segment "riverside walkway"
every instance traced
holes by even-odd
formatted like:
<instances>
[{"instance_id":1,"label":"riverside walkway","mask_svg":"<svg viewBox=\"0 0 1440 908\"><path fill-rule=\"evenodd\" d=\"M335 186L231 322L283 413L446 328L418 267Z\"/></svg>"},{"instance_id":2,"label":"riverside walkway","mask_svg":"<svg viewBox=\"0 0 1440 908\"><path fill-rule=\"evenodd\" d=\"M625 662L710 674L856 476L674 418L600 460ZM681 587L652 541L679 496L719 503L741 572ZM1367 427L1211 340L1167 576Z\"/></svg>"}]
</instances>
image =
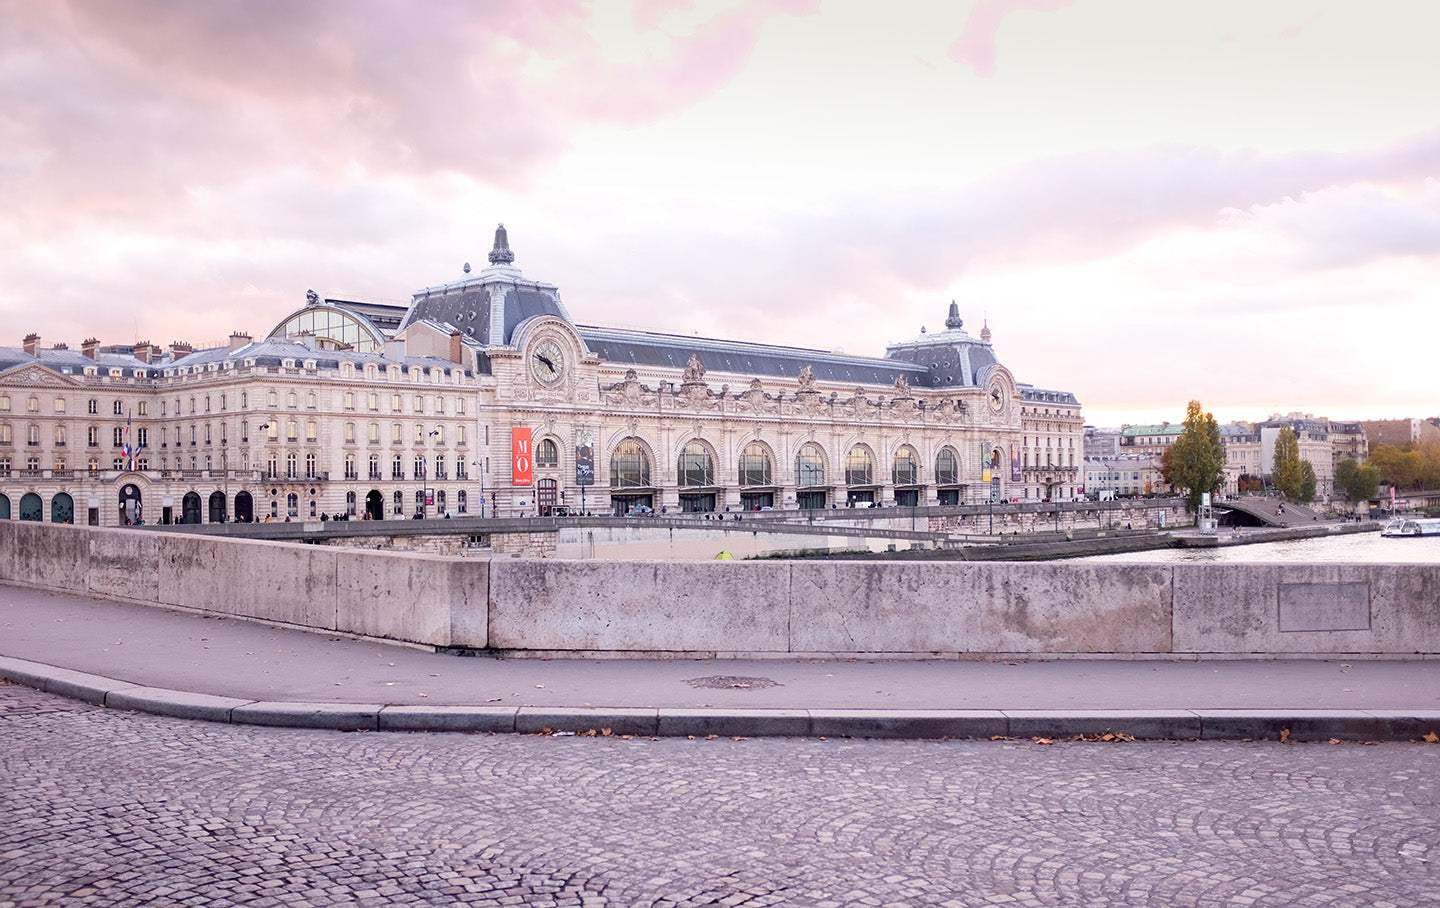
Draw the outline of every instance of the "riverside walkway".
<instances>
[{"instance_id":1,"label":"riverside walkway","mask_svg":"<svg viewBox=\"0 0 1440 908\"><path fill-rule=\"evenodd\" d=\"M511 659L454 656L414 647L0 585L0 678L111 707L223 722L343 729L641 734L658 736L693 735L899 737L1065 737L1114 733L1142 738L1412 740L1440 733L1440 660L1063 660L993 661L957 659L651 660Z\"/></svg>"}]
</instances>

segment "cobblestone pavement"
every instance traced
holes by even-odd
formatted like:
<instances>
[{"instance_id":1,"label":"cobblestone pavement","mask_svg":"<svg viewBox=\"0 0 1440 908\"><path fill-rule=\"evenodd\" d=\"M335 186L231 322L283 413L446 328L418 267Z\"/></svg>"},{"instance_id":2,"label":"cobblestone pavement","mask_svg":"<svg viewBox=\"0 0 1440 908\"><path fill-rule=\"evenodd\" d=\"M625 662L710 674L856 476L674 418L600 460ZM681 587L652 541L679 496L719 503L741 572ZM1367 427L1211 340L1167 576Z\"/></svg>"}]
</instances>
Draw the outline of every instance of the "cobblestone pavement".
<instances>
[{"instance_id":1,"label":"cobblestone pavement","mask_svg":"<svg viewBox=\"0 0 1440 908\"><path fill-rule=\"evenodd\" d=\"M149 905L323 906L327 905L786 906L896 905L1419 906L1440 901L1440 746L1417 744L1143 743L676 739L351 733L219 725L105 710L15 686L0 686L0 906Z\"/></svg>"}]
</instances>

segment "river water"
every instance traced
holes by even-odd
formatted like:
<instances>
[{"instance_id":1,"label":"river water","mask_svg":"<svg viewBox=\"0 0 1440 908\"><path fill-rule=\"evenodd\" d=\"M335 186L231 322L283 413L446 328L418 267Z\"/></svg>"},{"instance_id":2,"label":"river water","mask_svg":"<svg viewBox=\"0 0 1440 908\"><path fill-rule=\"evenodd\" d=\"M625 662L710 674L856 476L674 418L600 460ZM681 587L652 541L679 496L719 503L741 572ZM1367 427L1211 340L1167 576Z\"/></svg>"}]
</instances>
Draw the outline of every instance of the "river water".
<instances>
[{"instance_id":1,"label":"river water","mask_svg":"<svg viewBox=\"0 0 1440 908\"><path fill-rule=\"evenodd\" d=\"M1375 532L1348 535L1198 549L1168 549L1083 557L1068 560L1075 562L1169 564L1194 563L1380 563L1440 564L1440 537L1406 538L1386 538Z\"/></svg>"}]
</instances>

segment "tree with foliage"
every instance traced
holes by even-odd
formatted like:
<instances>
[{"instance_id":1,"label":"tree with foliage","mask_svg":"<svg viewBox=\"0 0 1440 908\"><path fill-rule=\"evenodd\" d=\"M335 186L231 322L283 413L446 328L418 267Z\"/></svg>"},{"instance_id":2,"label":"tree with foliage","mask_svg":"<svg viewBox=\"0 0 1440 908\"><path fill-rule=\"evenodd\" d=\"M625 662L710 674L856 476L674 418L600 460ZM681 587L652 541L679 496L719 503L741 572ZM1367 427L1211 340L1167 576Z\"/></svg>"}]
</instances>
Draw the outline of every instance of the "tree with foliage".
<instances>
[{"instance_id":1,"label":"tree with foliage","mask_svg":"<svg viewBox=\"0 0 1440 908\"><path fill-rule=\"evenodd\" d=\"M1311 462L1307 459L1302 459L1300 463L1302 476L1301 486L1298 497L1300 501L1309 503L1314 500L1317 490L1318 480L1316 472Z\"/></svg>"},{"instance_id":2,"label":"tree with foliage","mask_svg":"<svg viewBox=\"0 0 1440 908\"><path fill-rule=\"evenodd\" d=\"M1273 486L1287 498L1299 500L1301 494L1304 480L1299 453L1298 436L1290 427L1284 427L1278 434L1274 446L1271 477Z\"/></svg>"},{"instance_id":3,"label":"tree with foliage","mask_svg":"<svg viewBox=\"0 0 1440 908\"><path fill-rule=\"evenodd\" d=\"M1203 493L1214 493L1220 490L1224 475L1225 453L1221 443L1218 423L1212 413L1203 412L1199 401L1193 400L1188 404L1184 430L1167 452L1168 458L1162 457L1162 472L1166 482L1176 489L1185 489L1187 493L1187 506L1192 511L1198 511Z\"/></svg>"},{"instance_id":4,"label":"tree with foliage","mask_svg":"<svg viewBox=\"0 0 1440 908\"><path fill-rule=\"evenodd\" d=\"M1408 450L1408 446L1379 445L1371 450L1366 466L1378 470L1383 481L1400 490L1405 490L1418 488L1424 471L1424 464L1422 456L1418 451Z\"/></svg>"},{"instance_id":5,"label":"tree with foliage","mask_svg":"<svg viewBox=\"0 0 1440 908\"><path fill-rule=\"evenodd\" d=\"M1345 500L1352 502L1365 501L1376 497L1381 479L1380 471L1372 466L1361 467L1354 459L1341 460L1335 469L1335 488Z\"/></svg>"}]
</instances>

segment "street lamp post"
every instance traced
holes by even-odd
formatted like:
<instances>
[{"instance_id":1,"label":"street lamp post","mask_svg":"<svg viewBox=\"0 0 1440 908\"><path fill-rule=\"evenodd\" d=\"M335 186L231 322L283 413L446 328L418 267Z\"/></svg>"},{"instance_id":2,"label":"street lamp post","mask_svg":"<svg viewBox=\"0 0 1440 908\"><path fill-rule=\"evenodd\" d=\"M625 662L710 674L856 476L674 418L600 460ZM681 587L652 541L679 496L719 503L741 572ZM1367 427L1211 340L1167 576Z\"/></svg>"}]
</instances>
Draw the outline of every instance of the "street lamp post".
<instances>
[{"instance_id":1,"label":"street lamp post","mask_svg":"<svg viewBox=\"0 0 1440 908\"><path fill-rule=\"evenodd\" d=\"M479 499L480 517L483 519L485 515L485 496L484 483L483 464L479 461L470 461L471 465L476 467L479 481Z\"/></svg>"},{"instance_id":2,"label":"street lamp post","mask_svg":"<svg viewBox=\"0 0 1440 908\"><path fill-rule=\"evenodd\" d=\"M422 520L428 516L428 505L430 497L430 490L428 484L428 455L422 454L422 459L421 463L422 491L420 514ZM439 429L428 432L428 436L433 437L439 435Z\"/></svg>"}]
</instances>

